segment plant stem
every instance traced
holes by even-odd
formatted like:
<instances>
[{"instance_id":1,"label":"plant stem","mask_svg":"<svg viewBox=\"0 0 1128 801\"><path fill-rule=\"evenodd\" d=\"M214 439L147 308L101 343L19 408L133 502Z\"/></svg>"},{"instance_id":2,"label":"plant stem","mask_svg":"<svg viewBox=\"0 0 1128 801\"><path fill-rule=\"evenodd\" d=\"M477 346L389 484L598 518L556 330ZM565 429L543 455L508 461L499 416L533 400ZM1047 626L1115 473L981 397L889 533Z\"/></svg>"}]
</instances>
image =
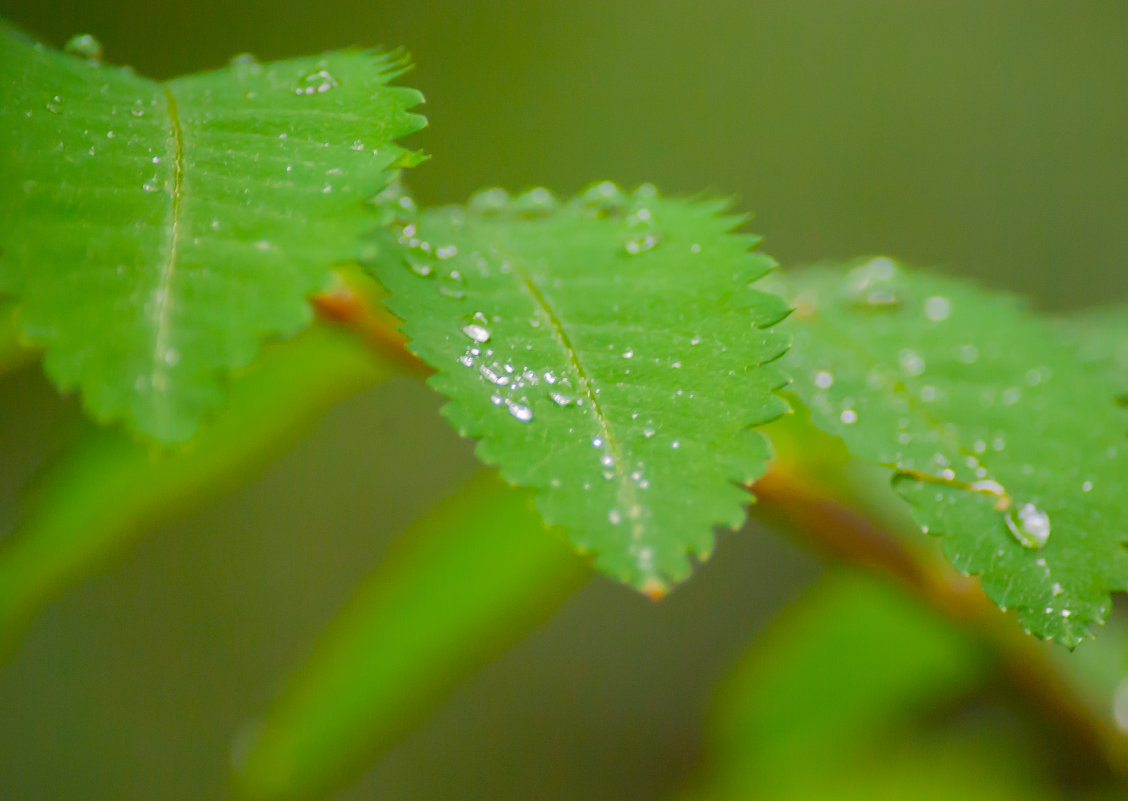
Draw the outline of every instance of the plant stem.
<instances>
[{"instance_id":1,"label":"plant stem","mask_svg":"<svg viewBox=\"0 0 1128 801\"><path fill-rule=\"evenodd\" d=\"M427 377L434 371L408 350L404 339L397 329L394 318L377 303L372 303L360 293L347 286L343 286L331 291L314 296L311 303L318 315L327 320L343 325L356 333L376 351L401 367L409 374L419 377Z\"/></svg>"}]
</instances>

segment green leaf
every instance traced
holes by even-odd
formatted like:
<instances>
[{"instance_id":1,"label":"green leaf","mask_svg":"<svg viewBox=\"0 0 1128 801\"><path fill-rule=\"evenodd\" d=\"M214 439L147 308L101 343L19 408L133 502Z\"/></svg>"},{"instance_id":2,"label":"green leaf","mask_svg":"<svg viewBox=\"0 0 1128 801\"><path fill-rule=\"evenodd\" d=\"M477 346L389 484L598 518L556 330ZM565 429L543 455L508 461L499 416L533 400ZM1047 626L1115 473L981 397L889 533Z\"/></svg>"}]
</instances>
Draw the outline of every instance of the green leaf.
<instances>
[{"instance_id":1,"label":"green leaf","mask_svg":"<svg viewBox=\"0 0 1128 801\"><path fill-rule=\"evenodd\" d=\"M819 584L755 641L735 671L719 688L712 722L709 773L680 798L717 801L749 798L828 799L900 799L910 787L912 798L1016 799L1049 798L1047 770L1005 732L988 729L973 715L950 714L951 706L990 680L995 662L973 637L933 615L893 588L871 579L840 573Z\"/></svg>"},{"instance_id":2,"label":"green leaf","mask_svg":"<svg viewBox=\"0 0 1128 801\"><path fill-rule=\"evenodd\" d=\"M485 462L498 465L505 481L537 490L537 506L548 523L563 527L580 550L593 553L600 570L656 596L691 572L687 552L705 559L713 547L713 525L741 526L749 496L743 486L761 475L768 449L762 437L749 429L785 413L786 404L772 392L782 383L781 373L769 364L785 351L786 340L768 328L790 311L781 298L749 287L775 265L769 257L748 252L759 240L731 232L743 220L723 213L726 202L664 199L646 185L629 196L607 182L560 206L544 188L512 200L499 188L479 194L467 207L430 211L403 230L406 266L385 265L376 275L392 293L388 308L402 318L411 349L438 371L429 383L453 401L442 410L461 434L481 439L476 452Z\"/></svg>"},{"instance_id":3,"label":"green leaf","mask_svg":"<svg viewBox=\"0 0 1128 801\"><path fill-rule=\"evenodd\" d=\"M912 715L943 698L963 694L984 680L992 664L970 636L932 614L895 589L874 580L845 574L820 584L761 637L720 692L725 702L718 707L713 728L731 761L739 752L754 760L755 771L785 773L795 765L842 752L849 742L857 746L887 734Z\"/></svg>"},{"instance_id":4,"label":"green leaf","mask_svg":"<svg viewBox=\"0 0 1128 801\"><path fill-rule=\"evenodd\" d=\"M416 158L391 142L422 127L423 119L406 111L422 99L416 91L387 85L407 66L403 56L345 52L264 65L237 58L228 69L158 83L135 76L131 71L57 53L31 43L0 23L0 288L19 299L21 335L45 348L45 369L62 390L80 389L86 410L99 422L120 420L136 431L164 441L185 441L223 400L224 372L251 364L264 336L293 334L312 320L306 297L329 286L332 263L357 258L362 234L374 225L373 205L363 203L386 185L397 168Z\"/></svg>"},{"instance_id":5,"label":"green leaf","mask_svg":"<svg viewBox=\"0 0 1128 801\"><path fill-rule=\"evenodd\" d=\"M1083 361L1111 375L1118 385L1122 397L1128 396L1128 306L1117 305L1083 310L1075 313L1060 321L1066 336L1076 347Z\"/></svg>"},{"instance_id":6,"label":"green leaf","mask_svg":"<svg viewBox=\"0 0 1128 801\"><path fill-rule=\"evenodd\" d=\"M1090 623L1103 621L1109 612L1109 592L1128 587L1125 499L1128 495L1125 434L1128 420L1114 402L1114 386L1083 365L1074 350L1010 296L982 291L956 279L913 273L885 258L875 258L848 269L811 269L791 279L796 305L792 367L794 390L810 409L813 423L844 440L854 454L894 469L894 486L925 531L944 535L947 558L962 572L979 575L986 594L1001 607L1017 609L1020 622L1029 632L1073 646L1090 634Z\"/></svg>"},{"instance_id":7,"label":"green leaf","mask_svg":"<svg viewBox=\"0 0 1128 801\"><path fill-rule=\"evenodd\" d=\"M248 797L269 799L313 797L343 780L372 753L391 744L409 726L417 722L458 682L546 617L589 573L556 531L546 531L527 494L502 486L493 475L484 473L411 527L398 551L385 560L333 624L307 664L302 667L251 740L236 755L239 786Z\"/></svg>"},{"instance_id":8,"label":"green leaf","mask_svg":"<svg viewBox=\"0 0 1128 801\"><path fill-rule=\"evenodd\" d=\"M259 362L232 381L229 404L217 417L206 423L191 443L176 450L156 449L149 443L134 441L122 431L93 427L34 485L19 527L0 542L0 640L10 640L41 606L143 530L158 524L228 487L290 443L308 421L333 402L395 371L357 338L334 327L319 324L291 340L267 348Z\"/></svg>"}]
</instances>

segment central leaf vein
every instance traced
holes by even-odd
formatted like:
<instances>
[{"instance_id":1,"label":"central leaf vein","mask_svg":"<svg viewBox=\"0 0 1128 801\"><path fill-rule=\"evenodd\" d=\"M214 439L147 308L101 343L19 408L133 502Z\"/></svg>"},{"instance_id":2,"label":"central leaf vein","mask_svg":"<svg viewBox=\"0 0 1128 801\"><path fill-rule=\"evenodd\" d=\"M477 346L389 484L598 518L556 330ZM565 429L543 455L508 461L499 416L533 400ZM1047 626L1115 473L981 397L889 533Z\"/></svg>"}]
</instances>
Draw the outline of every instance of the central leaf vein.
<instances>
[{"instance_id":1,"label":"central leaf vein","mask_svg":"<svg viewBox=\"0 0 1128 801\"><path fill-rule=\"evenodd\" d=\"M161 268L156 300L156 332L153 356L154 366L152 377L153 388L164 392L168 387L168 368L175 359L170 357L171 299L171 287L177 264L181 229L181 207L184 167L184 139L179 117L177 102L171 90L164 88L170 124L173 173L171 195L170 221L168 237L168 256Z\"/></svg>"},{"instance_id":2,"label":"central leaf vein","mask_svg":"<svg viewBox=\"0 0 1128 801\"><path fill-rule=\"evenodd\" d=\"M632 521L632 537L636 539L642 537L643 527L636 513L638 506L635 487L626 474L623 464L623 449L601 407L592 382L561 320L519 260L513 260L514 268L525 290L544 314L558 344L564 352L580 386L580 391L592 409L600 430L599 435L603 440L613 460L613 466L619 485L618 496L626 514Z\"/></svg>"}]
</instances>

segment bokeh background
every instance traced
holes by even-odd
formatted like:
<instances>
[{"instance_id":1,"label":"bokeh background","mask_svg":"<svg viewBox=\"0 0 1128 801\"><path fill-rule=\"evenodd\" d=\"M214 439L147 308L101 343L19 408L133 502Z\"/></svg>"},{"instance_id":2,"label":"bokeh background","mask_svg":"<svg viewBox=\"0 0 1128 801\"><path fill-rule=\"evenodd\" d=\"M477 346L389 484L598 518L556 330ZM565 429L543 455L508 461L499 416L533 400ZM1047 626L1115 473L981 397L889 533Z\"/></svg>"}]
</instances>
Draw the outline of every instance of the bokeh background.
<instances>
[{"instance_id":1,"label":"bokeh background","mask_svg":"<svg viewBox=\"0 0 1128 801\"><path fill-rule=\"evenodd\" d=\"M76 31L98 35L109 59L158 78L223 65L234 53L253 52L261 61L353 45L404 46L418 63L405 82L424 90L431 127L414 140L433 157L411 175L412 187L425 204L457 202L484 184L573 191L593 180L652 181L666 192L732 194L782 264L881 252L1028 295L1040 306L1056 310L1128 297L1128 3L937 0L774 0L770 2L392 2L260 0L0 0L0 14L58 46ZM406 523L476 469L469 450L437 416L438 400L406 379L378 387L333 409L301 443L242 489L165 528L48 609L30 630L16 659L0 668L0 795L11 798L199 799L221 797L232 744L246 720L261 712L321 629ZM820 573L818 562L774 533L752 526L726 537L698 577L658 606L598 579L572 598L545 627L473 678L340 798L657 798L681 783L700 765L704 719L712 688L753 636ZM77 423L74 404L59 400L33 369L0 381L0 532L10 525L17 494Z\"/></svg>"}]
</instances>

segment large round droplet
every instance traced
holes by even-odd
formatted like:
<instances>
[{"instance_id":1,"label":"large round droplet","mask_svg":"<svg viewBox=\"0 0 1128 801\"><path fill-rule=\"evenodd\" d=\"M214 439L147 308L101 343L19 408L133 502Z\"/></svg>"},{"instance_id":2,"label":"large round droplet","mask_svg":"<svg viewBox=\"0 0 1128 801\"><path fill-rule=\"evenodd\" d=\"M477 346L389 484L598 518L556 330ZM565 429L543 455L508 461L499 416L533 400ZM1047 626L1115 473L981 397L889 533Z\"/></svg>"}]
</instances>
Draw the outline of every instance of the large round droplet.
<instances>
[{"instance_id":1,"label":"large round droplet","mask_svg":"<svg viewBox=\"0 0 1128 801\"><path fill-rule=\"evenodd\" d=\"M1027 503L1016 509L1012 508L1005 516L1006 524L1011 533L1024 548L1038 549L1044 547L1049 538L1051 529L1049 516L1035 504Z\"/></svg>"},{"instance_id":2,"label":"large round droplet","mask_svg":"<svg viewBox=\"0 0 1128 801\"><path fill-rule=\"evenodd\" d=\"M622 212L627 204L627 198L625 194L617 185L610 181L603 181L591 185L582 192L579 198L581 204L592 212L599 216Z\"/></svg>"},{"instance_id":3,"label":"large round droplet","mask_svg":"<svg viewBox=\"0 0 1128 801\"><path fill-rule=\"evenodd\" d=\"M547 216L557 209L559 204L553 193L546 188L539 187L530 190L517 197L513 204L516 211L523 216L532 218Z\"/></svg>"},{"instance_id":4,"label":"large round droplet","mask_svg":"<svg viewBox=\"0 0 1128 801\"><path fill-rule=\"evenodd\" d=\"M78 34L68 39L64 46L65 53L94 62L99 62L103 54L103 47L99 40L89 34Z\"/></svg>"},{"instance_id":5,"label":"large round droplet","mask_svg":"<svg viewBox=\"0 0 1128 801\"><path fill-rule=\"evenodd\" d=\"M469 198L467 205L470 210L480 214L489 216L501 214L510 207L510 196L503 188L495 187L478 191Z\"/></svg>"},{"instance_id":6,"label":"large round droplet","mask_svg":"<svg viewBox=\"0 0 1128 801\"><path fill-rule=\"evenodd\" d=\"M262 72L262 67L253 54L247 53L241 53L231 58L229 62L229 67L238 75L245 76L256 75Z\"/></svg>"},{"instance_id":7,"label":"large round droplet","mask_svg":"<svg viewBox=\"0 0 1128 801\"><path fill-rule=\"evenodd\" d=\"M906 291L901 281L898 269L894 261L887 257L876 257L852 269L845 275L844 292L852 302L868 309L879 310L897 307L902 301Z\"/></svg>"}]
</instances>

